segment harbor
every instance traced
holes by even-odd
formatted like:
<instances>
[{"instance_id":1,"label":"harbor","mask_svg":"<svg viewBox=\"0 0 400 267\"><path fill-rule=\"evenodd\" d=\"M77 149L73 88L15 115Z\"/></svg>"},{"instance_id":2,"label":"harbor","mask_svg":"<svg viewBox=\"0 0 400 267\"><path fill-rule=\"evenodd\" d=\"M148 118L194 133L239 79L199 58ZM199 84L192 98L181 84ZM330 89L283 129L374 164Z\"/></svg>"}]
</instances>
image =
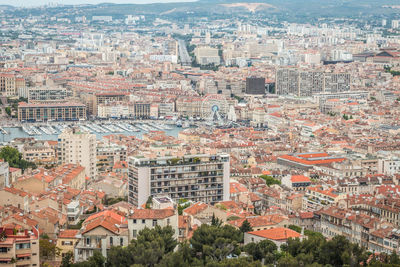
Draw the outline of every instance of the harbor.
<instances>
[{"instance_id":1,"label":"harbor","mask_svg":"<svg viewBox=\"0 0 400 267\"><path fill-rule=\"evenodd\" d=\"M174 136L176 137L180 131L190 126L188 125L183 126L174 122L162 121L89 121L84 122L59 122L37 123L26 123L19 125L0 126L0 141L7 142L17 138L32 137L39 140L57 140L59 134L66 129L74 127L78 127L82 131L91 133L96 135L99 140L104 136L111 134L120 134L136 136L136 137L141 138L143 134L152 131L163 131L168 135Z\"/></svg>"}]
</instances>

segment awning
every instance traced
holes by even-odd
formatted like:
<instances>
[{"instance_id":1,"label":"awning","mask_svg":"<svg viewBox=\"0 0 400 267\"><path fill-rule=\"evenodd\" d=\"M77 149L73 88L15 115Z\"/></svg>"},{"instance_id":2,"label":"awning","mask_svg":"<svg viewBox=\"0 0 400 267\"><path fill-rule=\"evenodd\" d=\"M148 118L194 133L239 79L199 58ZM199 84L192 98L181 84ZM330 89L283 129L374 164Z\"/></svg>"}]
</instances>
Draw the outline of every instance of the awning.
<instances>
[{"instance_id":1,"label":"awning","mask_svg":"<svg viewBox=\"0 0 400 267\"><path fill-rule=\"evenodd\" d=\"M10 261L13 259L9 258L0 258L0 262L5 261Z\"/></svg>"},{"instance_id":2,"label":"awning","mask_svg":"<svg viewBox=\"0 0 400 267\"><path fill-rule=\"evenodd\" d=\"M16 255L18 258L31 256L31 254L30 253L26 253L24 254L18 254Z\"/></svg>"}]
</instances>

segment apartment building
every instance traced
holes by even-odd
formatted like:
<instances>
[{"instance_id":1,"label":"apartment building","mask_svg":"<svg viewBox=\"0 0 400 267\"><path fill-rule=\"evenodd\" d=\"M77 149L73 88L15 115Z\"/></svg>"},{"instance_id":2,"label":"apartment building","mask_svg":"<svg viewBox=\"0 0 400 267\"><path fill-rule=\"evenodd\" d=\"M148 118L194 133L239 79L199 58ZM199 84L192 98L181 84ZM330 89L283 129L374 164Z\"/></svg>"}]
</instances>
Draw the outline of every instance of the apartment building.
<instances>
[{"instance_id":1,"label":"apartment building","mask_svg":"<svg viewBox=\"0 0 400 267\"><path fill-rule=\"evenodd\" d=\"M18 120L22 122L50 121L69 121L86 120L86 105L79 103L68 102L64 103L29 103L21 102L18 106Z\"/></svg>"},{"instance_id":2,"label":"apartment building","mask_svg":"<svg viewBox=\"0 0 400 267\"><path fill-rule=\"evenodd\" d=\"M317 215L320 216L320 226L318 230L325 236L329 238L332 238L337 235L343 235L350 241L364 247L369 248L370 235L377 229L380 224L380 220L376 217L361 213L358 211L355 212L347 209L342 209L338 207L333 206L331 207L327 207L317 212Z\"/></svg>"},{"instance_id":3,"label":"apartment building","mask_svg":"<svg viewBox=\"0 0 400 267\"><path fill-rule=\"evenodd\" d=\"M96 135L81 131L77 128L71 128L73 129L68 129L61 133L58 137L58 143L59 147L58 154L59 163L66 163L79 164L85 168L85 175L91 179L95 179L97 175L96 159Z\"/></svg>"},{"instance_id":4,"label":"apartment building","mask_svg":"<svg viewBox=\"0 0 400 267\"><path fill-rule=\"evenodd\" d=\"M76 236L79 239L74 248L74 261L77 262L85 261L92 256L95 250L100 251L105 258L112 246L128 246L128 232L127 221L125 215L118 211L114 210L106 210L92 215L84 221L82 227Z\"/></svg>"},{"instance_id":5,"label":"apartment building","mask_svg":"<svg viewBox=\"0 0 400 267\"><path fill-rule=\"evenodd\" d=\"M332 93L345 92L350 90L350 84L351 78L349 73L329 73L322 71L318 71L304 70L292 68L284 68L276 70L276 93L280 95L292 95L304 97L309 97L323 92Z\"/></svg>"},{"instance_id":6,"label":"apartment building","mask_svg":"<svg viewBox=\"0 0 400 267\"><path fill-rule=\"evenodd\" d=\"M398 157L392 156L394 157L390 157L383 159L379 159L378 162L378 172L379 174L392 175L400 173L400 158Z\"/></svg>"},{"instance_id":7,"label":"apartment building","mask_svg":"<svg viewBox=\"0 0 400 267\"><path fill-rule=\"evenodd\" d=\"M3 96L10 97L18 95L18 89L26 87L25 79L20 77L18 77L14 74L4 73L0 73L0 92Z\"/></svg>"},{"instance_id":8,"label":"apartment building","mask_svg":"<svg viewBox=\"0 0 400 267\"><path fill-rule=\"evenodd\" d=\"M50 87L35 87L33 88L29 88L28 93L28 100L29 102L33 102L62 101L67 99L67 98L72 96L72 92L64 88Z\"/></svg>"},{"instance_id":9,"label":"apartment building","mask_svg":"<svg viewBox=\"0 0 400 267\"><path fill-rule=\"evenodd\" d=\"M37 140L38 141L34 141L27 143L24 144L21 150L24 159L28 161L34 162L37 164L53 164L57 162L57 158L56 151L53 146L52 147L51 141L47 141Z\"/></svg>"},{"instance_id":10,"label":"apartment building","mask_svg":"<svg viewBox=\"0 0 400 267\"><path fill-rule=\"evenodd\" d=\"M112 144L99 144L97 147L97 164L100 169L109 170L111 170L115 163L123 161L126 161L127 149L127 147L122 145Z\"/></svg>"},{"instance_id":11,"label":"apartment building","mask_svg":"<svg viewBox=\"0 0 400 267\"><path fill-rule=\"evenodd\" d=\"M39 231L34 227L31 229L23 229L23 228L16 230L15 228L7 227L0 227L0 265L7 266L40 266L39 255Z\"/></svg>"},{"instance_id":12,"label":"apartment building","mask_svg":"<svg viewBox=\"0 0 400 267\"><path fill-rule=\"evenodd\" d=\"M171 157L173 156L155 158L133 157L129 158L129 189L128 202L136 206L140 206L147 202L149 196L167 195L173 200L178 200L182 198L196 202L201 201L207 203L216 203L216 202L229 199L229 184L230 170L229 155L225 154L212 155L206 154L198 155L187 155L181 158Z\"/></svg>"},{"instance_id":13,"label":"apartment building","mask_svg":"<svg viewBox=\"0 0 400 267\"><path fill-rule=\"evenodd\" d=\"M319 185L315 185L317 186L310 186L306 188L306 191L304 196L302 206L303 204L303 210L308 211L315 211L325 206L328 206L336 204L339 200L344 198L345 197L342 193L342 195L337 192L332 188L330 188L326 189Z\"/></svg>"},{"instance_id":14,"label":"apartment building","mask_svg":"<svg viewBox=\"0 0 400 267\"><path fill-rule=\"evenodd\" d=\"M66 229L60 231L57 237L57 246L60 250L60 255L57 255L56 258L60 262L64 256L69 252L74 253L74 247L76 244L78 240L76 236L77 235L79 230L70 229Z\"/></svg>"},{"instance_id":15,"label":"apartment building","mask_svg":"<svg viewBox=\"0 0 400 267\"><path fill-rule=\"evenodd\" d=\"M152 229L158 225L158 226L162 227L171 226L174 231L174 238L178 238L179 231L178 230L178 214L177 210L168 208L170 209L137 209L133 210L128 218L129 240L136 239L140 231L146 228Z\"/></svg>"},{"instance_id":16,"label":"apartment building","mask_svg":"<svg viewBox=\"0 0 400 267\"><path fill-rule=\"evenodd\" d=\"M205 65L212 64L219 65L220 63L220 58L218 49L210 47L196 47L194 52L196 57L196 62L201 65Z\"/></svg>"},{"instance_id":17,"label":"apartment building","mask_svg":"<svg viewBox=\"0 0 400 267\"><path fill-rule=\"evenodd\" d=\"M88 105L89 113L94 114L92 115L97 115L99 105L114 102L123 102L128 100L129 95L128 93L120 92L111 92L107 93L98 93L89 97L88 100Z\"/></svg>"}]
</instances>

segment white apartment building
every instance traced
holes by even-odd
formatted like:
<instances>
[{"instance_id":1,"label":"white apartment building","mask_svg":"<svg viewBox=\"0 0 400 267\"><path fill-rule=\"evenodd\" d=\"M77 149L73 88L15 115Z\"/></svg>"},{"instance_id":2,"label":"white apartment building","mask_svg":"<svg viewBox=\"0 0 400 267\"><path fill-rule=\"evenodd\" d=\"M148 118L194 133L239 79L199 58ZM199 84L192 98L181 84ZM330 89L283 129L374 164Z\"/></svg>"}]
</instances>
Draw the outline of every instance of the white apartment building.
<instances>
[{"instance_id":1,"label":"white apartment building","mask_svg":"<svg viewBox=\"0 0 400 267\"><path fill-rule=\"evenodd\" d=\"M133 157L129 158L129 187L128 202L139 207L146 203L150 196L167 196L175 201L183 198L195 202L201 201L205 203L214 203L229 200L229 190L230 168L229 155L225 154L212 155L206 154L198 155L187 155L181 158L177 158L172 156L155 158Z\"/></svg>"},{"instance_id":2,"label":"white apartment building","mask_svg":"<svg viewBox=\"0 0 400 267\"><path fill-rule=\"evenodd\" d=\"M389 158L383 159L379 159L378 162L378 173L381 174L390 175L399 174L400 172L400 158L396 157L391 157Z\"/></svg>"},{"instance_id":3,"label":"white apartment building","mask_svg":"<svg viewBox=\"0 0 400 267\"><path fill-rule=\"evenodd\" d=\"M220 63L220 57L218 51L218 49L210 47L197 47L194 52L195 52L196 59L197 63L203 65L212 64L219 65Z\"/></svg>"},{"instance_id":4,"label":"white apartment building","mask_svg":"<svg viewBox=\"0 0 400 267\"><path fill-rule=\"evenodd\" d=\"M68 129L61 133L58 137L58 142L59 148L58 153L59 163L62 164L66 163L79 164L85 168L85 175L91 179L95 179L97 175L96 160L97 162L96 151L96 135L84 132L76 128L72 129Z\"/></svg>"}]
</instances>

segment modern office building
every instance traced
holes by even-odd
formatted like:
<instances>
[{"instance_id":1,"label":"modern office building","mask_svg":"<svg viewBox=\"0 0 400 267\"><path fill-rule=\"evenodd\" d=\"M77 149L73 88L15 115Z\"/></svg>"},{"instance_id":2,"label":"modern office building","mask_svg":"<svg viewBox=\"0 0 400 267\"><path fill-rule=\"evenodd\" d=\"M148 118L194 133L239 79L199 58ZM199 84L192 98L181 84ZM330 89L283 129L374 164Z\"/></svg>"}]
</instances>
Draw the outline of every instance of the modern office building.
<instances>
[{"instance_id":1,"label":"modern office building","mask_svg":"<svg viewBox=\"0 0 400 267\"><path fill-rule=\"evenodd\" d=\"M280 95L292 95L304 97L309 97L321 93L332 93L345 92L350 90L350 85L351 81L350 74L346 73L328 73L321 71L302 70L294 68L283 68L276 71L276 93Z\"/></svg>"},{"instance_id":2,"label":"modern office building","mask_svg":"<svg viewBox=\"0 0 400 267\"><path fill-rule=\"evenodd\" d=\"M68 102L64 103L29 103L21 102L18 106L18 120L24 122L49 121L71 121L86 120L86 105L79 103Z\"/></svg>"},{"instance_id":3,"label":"modern office building","mask_svg":"<svg viewBox=\"0 0 400 267\"><path fill-rule=\"evenodd\" d=\"M229 155L225 154L211 155L205 153L200 155L188 155L181 158L176 158L172 156L155 158L133 157L129 158L129 189L128 202L136 206L140 206L146 203L150 196L169 196L172 200L186 199L195 202L200 201L213 204L219 201L224 201L229 199L229 188L230 168Z\"/></svg>"},{"instance_id":4,"label":"modern office building","mask_svg":"<svg viewBox=\"0 0 400 267\"><path fill-rule=\"evenodd\" d=\"M85 168L85 175L91 179L95 179L97 175L97 170L96 163L97 159L96 154L96 147L97 143L95 135L86 132L82 132L77 128L71 128L63 131L58 137L58 142L59 148L58 152L59 164L79 164Z\"/></svg>"},{"instance_id":5,"label":"modern office building","mask_svg":"<svg viewBox=\"0 0 400 267\"><path fill-rule=\"evenodd\" d=\"M257 95L264 95L266 91L265 86L265 78L249 77L247 78L246 79L246 94Z\"/></svg>"}]
</instances>

